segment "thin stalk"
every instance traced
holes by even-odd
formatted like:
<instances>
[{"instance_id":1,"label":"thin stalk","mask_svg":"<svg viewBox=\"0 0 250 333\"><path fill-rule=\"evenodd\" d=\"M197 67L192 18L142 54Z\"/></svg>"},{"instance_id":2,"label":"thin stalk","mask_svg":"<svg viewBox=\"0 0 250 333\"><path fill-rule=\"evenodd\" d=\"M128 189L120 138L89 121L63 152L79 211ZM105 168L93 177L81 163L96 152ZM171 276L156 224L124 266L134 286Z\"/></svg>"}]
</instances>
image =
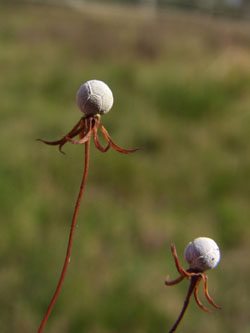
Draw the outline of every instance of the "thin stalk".
<instances>
[{"instance_id":1,"label":"thin stalk","mask_svg":"<svg viewBox=\"0 0 250 333\"><path fill-rule=\"evenodd\" d=\"M65 277L70 259L71 252L74 233L76 225L77 216L79 211L80 204L83 192L87 177L89 165L89 149L90 141L88 140L85 144L85 158L84 171L80 188L73 215L70 231L67 250L64 263L60 277L59 281L58 282L57 287L49 305L45 315L41 323L38 333L42 333L44 327L58 297Z\"/></svg>"},{"instance_id":2,"label":"thin stalk","mask_svg":"<svg viewBox=\"0 0 250 333\"><path fill-rule=\"evenodd\" d=\"M179 316L174 325L169 332L170 333L171 333L175 332L178 326L184 315L190 300L190 298L198 281L201 277L200 275L195 275L191 277L190 285L188 291L187 296L186 296L182 310Z\"/></svg>"}]
</instances>

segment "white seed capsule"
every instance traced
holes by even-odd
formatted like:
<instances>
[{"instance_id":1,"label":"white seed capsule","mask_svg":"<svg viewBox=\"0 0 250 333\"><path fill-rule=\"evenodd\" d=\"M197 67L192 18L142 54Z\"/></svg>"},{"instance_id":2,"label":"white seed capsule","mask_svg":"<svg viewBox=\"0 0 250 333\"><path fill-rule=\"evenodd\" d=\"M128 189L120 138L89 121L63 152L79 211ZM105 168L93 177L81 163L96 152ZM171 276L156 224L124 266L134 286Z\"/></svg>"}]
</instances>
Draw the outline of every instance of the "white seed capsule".
<instances>
[{"instance_id":1,"label":"white seed capsule","mask_svg":"<svg viewBox=\"0 0 250 333\"><path fill-rule=\"evenodd\" d=\"M111 108L113 104L113 96L112 92L108 86L102 81L98 80L90 80L81 85L81 86L77 92L76 97L76 102L81 111L86 115L90 115L103 114L108 113Z\"/></svg>"},{"instance_id":2,"label":"white seed capsule","mask_svg":"<svg viewBox=\"0 0 250 333\"><path fill-rule=\"evenodd\" d=\"M184 256L185 260L189 263L191 269L197 270L204 273L205 270L212 269L216 267L220 260L220 251L218 245L212 239L204 237L200 237L189 243L184 252Z\"/></svg>"}]
</instances>

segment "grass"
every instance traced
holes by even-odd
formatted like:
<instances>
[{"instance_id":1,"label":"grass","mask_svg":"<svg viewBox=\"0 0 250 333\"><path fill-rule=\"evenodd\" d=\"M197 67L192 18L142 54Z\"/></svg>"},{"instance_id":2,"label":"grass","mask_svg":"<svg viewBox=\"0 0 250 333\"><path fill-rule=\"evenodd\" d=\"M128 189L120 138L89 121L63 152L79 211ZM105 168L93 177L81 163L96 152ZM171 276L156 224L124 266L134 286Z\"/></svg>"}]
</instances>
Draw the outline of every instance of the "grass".
<instances>
[{"instance_id":1,"label":"grass","mask_svg":"<svg viewBox=\"0 0 250 333\"><path fill-rule=\"evenodd\" d=\"M54 289L62 266L71 217L80 181L83 163L83 148L69 145L65 148L66 156L60 155L57 150L35 141L36 138L57 139L81 117L75 103L75 93L83 82L94 77L108 83L114 93L115 103L110 113L103 118L103 123L118 144L128 148L143 146L143 150L127 156L111 151L103 155L91 146L90 171L80 213L70 266L62 292L46 328L46 332L89 332L93 333L120 332L167 332L180 311L187 287L187 282L175 288L164 287L165 275L177 276L170 250L170 244L175 241L180 258L187 243L198 236L212 237L219 244L222 256L220 266L208 273L210 294L224 309L209 315L204 313L192 302L180 329L181 332L250 332L249 319L249 275L248 262L250 227L250 187L248 182L250 171L249 142L250 118L250 35L248 22L222 20L175 12L152 13L138 9L101 9L89 6L80 12L66 8L32 5L1 5L0 9L0 65L1 155L0 174L1 218L0 249L1 262L0 287L0 332L35 332Z\"/></svg>"}]
</instances>

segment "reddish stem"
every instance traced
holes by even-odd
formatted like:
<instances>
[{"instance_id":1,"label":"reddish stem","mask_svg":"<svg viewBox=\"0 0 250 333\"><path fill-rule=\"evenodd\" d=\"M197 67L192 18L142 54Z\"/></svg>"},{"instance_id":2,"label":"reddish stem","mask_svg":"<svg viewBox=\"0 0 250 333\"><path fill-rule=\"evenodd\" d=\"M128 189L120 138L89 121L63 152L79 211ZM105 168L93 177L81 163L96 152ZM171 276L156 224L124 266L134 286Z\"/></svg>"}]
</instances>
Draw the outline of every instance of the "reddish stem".
<instances>
[{"instance_id":1,"label":"reddish stem","mask_svg":"<svg viewBox=\"0 0 250 333\"><path fill-rule=\"evenodd\" d=\"M59 281L57 287L49 305L46 313L41 323L38 333L42 333L44 327L58 297L64 280L70 259L71 252L74 233L75 230L77 217L84 188L86 182L89 164L89 149L90 141L88 140L85 144L85 160L84 171L82 180L78 196L76 203L74 212L71 225L69 238L67 250L64 263Z\"/></svg>"},{"instance_id":2,"label":"reddish stem","mask_svg":"<svg viewBox=\"0 0 250 333\"><path fill-rule=\"evenodd\" d=\"M170 333L171 333L175 332L178 326L184 315L190 300L190 298L194 290L196 285L201 277L200 275L193 275L191 278L189 289L185 300L184 303L182 310L179 316L174 325L169 332Z\"/></svg>"}]
</instances>

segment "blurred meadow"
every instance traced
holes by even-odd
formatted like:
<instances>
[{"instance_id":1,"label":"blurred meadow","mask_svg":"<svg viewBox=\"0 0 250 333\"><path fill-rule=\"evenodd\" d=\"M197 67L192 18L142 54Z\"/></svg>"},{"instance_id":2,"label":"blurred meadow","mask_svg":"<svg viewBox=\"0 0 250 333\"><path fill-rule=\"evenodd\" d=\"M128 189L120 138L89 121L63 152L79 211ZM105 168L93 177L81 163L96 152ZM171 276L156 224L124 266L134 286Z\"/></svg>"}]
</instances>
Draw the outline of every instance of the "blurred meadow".
<instances>
[{"instance_id":1,"label":"blurred meadow","mask_svg":"<svg viewBox=\"0 0 250 333\"><path fill-rule=\"evenodd\" d=\"M63 263L71 220L83 170L84 147L66 144L63 156L56 147L46 146L34 139L57 140L72 127L82 116L75 103L75 93L82 83L93 78L105 81L113 91L115 101L112 111L101 120L116 143L125 148L143 147L141 151L128 155L119 154L113 150L103 154L91 144L89 174L78 219L71 260L63 288L44 332L63 333L107 333L111 332L152 333L168 332L179 314L188 288L188 280L175 287L163 286L166 275L176 279L177 274L170 248L171 243L175 242L180 260L184 267L183 252L186 245L197 236L212 237L221 248L221 262L215 270L208 272L210 294L222 310L211 309L213 313L207 314L199 309L192 298L187 312L179 328L179 332L240 333L250 332L250 261L250 182L250 23L171 10L153 11L140 8L87 5L79 10L73 8L48 5L8 4L1 3L0 8L0 111L1 118L0 165L1 226L0 239L0 333L36 332L56 286ZM206 304L201 288L200 298Z\"/></svg>"}]
</instances>

